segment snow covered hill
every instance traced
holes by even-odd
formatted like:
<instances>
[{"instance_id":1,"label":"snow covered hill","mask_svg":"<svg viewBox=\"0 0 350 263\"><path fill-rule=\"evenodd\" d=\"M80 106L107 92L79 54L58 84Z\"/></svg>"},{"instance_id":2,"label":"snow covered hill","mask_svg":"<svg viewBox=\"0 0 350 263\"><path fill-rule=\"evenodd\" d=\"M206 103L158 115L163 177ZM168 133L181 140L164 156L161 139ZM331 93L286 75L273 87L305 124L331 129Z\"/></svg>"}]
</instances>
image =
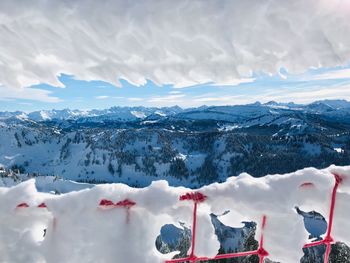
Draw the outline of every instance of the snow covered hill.
<instances>
[{"instance_id":1,"label":"snow covered hill","mask_svg":"<svg viewBox=\"0 0 350 263\"><path fill-rule=\"evenodd\" d=\"M350 109L346 101L325 101L308 105L282 104L274 102L235 106L205 107L183 110L178 107L164 108L114 108L88 112L64 110L27 114L19 112L11 113L6 112L0 113L0 163L7 168L19 169L25 172L56 176L76 181L96 183L109 182L122 182L129 185L142 187L148 185L154 180L165 179L172 185L185 185L189 187L197 187L217 181L223 181L228 177L247 172L257 177L269 174L290 172L306 167L324 168L332 164L341 165L350 164ZM38 114L44 118L33 118Z\"/></svg>"}]
</instances>

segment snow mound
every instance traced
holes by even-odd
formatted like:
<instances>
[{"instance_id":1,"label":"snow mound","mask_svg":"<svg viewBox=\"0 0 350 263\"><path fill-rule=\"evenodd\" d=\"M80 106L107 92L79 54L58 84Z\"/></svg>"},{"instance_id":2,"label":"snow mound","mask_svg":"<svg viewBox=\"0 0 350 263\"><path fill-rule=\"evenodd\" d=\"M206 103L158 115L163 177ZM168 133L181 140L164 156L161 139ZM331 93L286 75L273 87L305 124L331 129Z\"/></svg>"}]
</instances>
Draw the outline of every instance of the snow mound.
<instances>
[{"instance_id":1,"label":"snow mound","mask_svg":"<svg viewBox=\"0 0 350 263\"><path fill-rule=\"evenodd\" d=\"M37 191L34 180L30 180L9 188L0 187L0 262L53 263L108 262L163 262L172 258L176 252L164 255L156 250L155 241L162 227L167 224L177 225L181 222L192 225L193 204L191 201L180 201L179 196L192 190L182 187L170 187L166 181L158 181L145 188L137 189L121 184L98 185L90 189L75 191L60 195L54 195ZM332 166L323 170L309 168L289 174L279 175L271 175L261 178L254 178L247 174L243 174L237 177L230 178L224 183L216 183L197 190L209 198L198 205L195 255L202 257L214 257L220 247L210 217L210 213L221 213L228 209L232 211L228 214L219 219L225 224L235 227L241 227L243 221L260 222L264 214L267 220L264 236L264 248L268 251L270 259L286 263L298 263L303 254L302 248L309 238L302 219L295 211L295 205L304 210L316 210L328 220L335 173L341 176L342 180L338 188L332 233L333 240L350 244L350 167L340 167ZM132 200L137 205L126 207L113 205L103 207L99 205L102 199L110 200L115 203L125 200ZM260 225L255 238L260 238ZM25 203L30 207L16 207ZM47 233L43 238L45 228Z\"/></svg>"}]
</instances>

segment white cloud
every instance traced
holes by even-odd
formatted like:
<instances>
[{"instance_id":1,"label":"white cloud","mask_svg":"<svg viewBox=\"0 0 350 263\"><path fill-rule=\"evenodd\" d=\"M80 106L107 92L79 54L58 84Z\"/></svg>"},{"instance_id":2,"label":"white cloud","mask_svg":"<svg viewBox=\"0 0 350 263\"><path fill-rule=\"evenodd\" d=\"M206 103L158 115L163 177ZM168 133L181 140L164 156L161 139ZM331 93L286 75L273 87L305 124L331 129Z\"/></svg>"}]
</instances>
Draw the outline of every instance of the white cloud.
<instances>
[{"instance_id":1,"label":"white cloud","mask_svg":"<svg viewBox=\"0 0 350 263\"><path fill-rule=\"evenodd\" d=\"M312 103L317 100L328 99L345 99L350 101L350 83L343 83L323 87L325 86L319 86L311 85L306 87L296 87L292 85L287 87L283 86L276 88L272 88L259 93L251 94L247 94L248 90L242 90L240 94L234 95L231 93L222 93L218 94L212 93L206 93L197 96L185 95L180 98L176 98L172 99L168 97L160 97L154 98L150 101L160 106L170 105L174 105L176 104L182 107L196 107L204 105L242 105L259 101L263 103L273 100L279 102L292 102L304 104Z\"/></svg>"},{"instance_id":2,"label":"white cloud","mask_svg":"<svg viewBox=\"0 0 350 263\"><path fill-rule=\"evenodd\" d=\"M173 95L161 96L157 97L153 97L148 100L149 103L155 103L158 105L163 106L167 106L177 104L181 104L186 103L186 99L184 97L187 95L183 94L175 94Z\"/></svg>"},{"instance_id":3,"label":"white cloud","mask_svg":"<svg viewBox=\"0 0 350 263\"><path fill-rule=\"evenodd\" d=\"M22 99L25 99L38 101L52 103L56 103L61 102L63 101L59 98L52 96L50 91L34 88L24 88L12 89L8 87L0 85L0 100Z\"/></svg>"},{"instance_id":4,"label":"white cloud","mask_svg":"<svg viewBox=\"0 0 350 263\"><path fill-rule=\"evenodd\" d=\"M43 82L57 86L63 86L56 78L59 73L73 74L77 79L90 80L100 80L117 84L117 79L122 78L134 84L141 85L148 79L158 84L171 83L178 87L210 82L225 84L239 84L241 78L251 81L251 72L263 72L275 74L282 66L291 73L303 72L311 67L329 67L347 64L350 59L350 1L334 0L292 0L288 1L242 0L223 0L219 1L183 0L175 1L137 0L133 1L115 0L97 1L93 0L51 1L39 1L1 0L0 5L0 84L15 90L18 96L34 97L21 87ZM43 96L47 99L47 93L39 93Z\"/></svg>"},{"instance_id":5,"label":"white cloud","mask_svg":"<svg viewBox=\"0 0 350 263\"><path fill-rule=\"evenodd\" d=\"M329 80L346 79L350 79L350 68L344 68L346 69L332 70L331 70L327 72L319 74L313 75L307 77L306 80Z\"/></svg>"},{"instance_id":6,"label":"white cloud","mask_svg":"<svg viewBox=\"0 0 350 263\"><path fill-rule=\"evenodd\" d=\"M101 96L97 96L94 98L99 99L107 99L110 97L105 95L99 95Z\"/></svg>"},{"instance_id":7,"label":"white cloud","mask_svg":"<svg viewBox=\"0 0 350 263\"><path fill-rule=\"evenodd\" d=\"M17 104L28 106L32 106L33 104L32 103L24 102L20 102Z\"/></svg>"},{"instance_id":8,"label":"white cloud","mask_svg":"<svg viewBox=\"0 0 350 263\"><path fill-rule=\"evenodd\" d=\"M223 81L225 82L217 82L213 83L212 80L207 79L207 82L204 78L203 81L199 82L198 83L189 81L190 82L184 81L182 81L174 85L174 88L179 89L187 88L192 87L190 88L197 87L201 87L202 84L207 84L211 86L237 86L241 84L247 83L251 83L255 81L257 79L253 78L244 78L238 79L236 75L235 77L231 78L228 78L228 77Z\"/></svg>"},{"instance_id":9,"label":"white cloud","mask_svg":"<svg viewBox=\"0 0 350 263\"><path fill-rule=\"evenodd\" d=\"M246 83L251 83L255 81L257 79L253 78L242 78L240 79L233 79L225 83L221 83L215 82L217 83L212 84L212 86L223 86L227 85L231 86L235 86Z\"/></svg>"},{"instance_id":10,"label":"white cloud","mask_svg":"<svg viewBox=\"0 0 350 263\"><path fill-rule=\"evenodd\" d=\"M327 86L309 86L306 88L301 88L287 87L289 88L282 87L279 89L272 89L263 93L254 95L246 96L242 96L238 99L242 102L241 104L247 103L251 103L257 101L263 102L267 102L272 100L280 102L292 102L304 104L311 103L317 100L330 99L345 99L350 101L350 83L342 83L344 84L339 84Z\"/></svg>"},{"instance_id":11,"label":"white cloud","mask_svg":"<svg viewBox=\"0 0 350 263\"><path fill-rule=\"evenodd\" d=\"M350 84L341 85L330 87L319 87L311 88L308 90L294 90L296 91L291 90L288 92L280 92L272 93L265 97L264 101L275 100L283 102L290 102L292 101L298 103L310 103L316 100L329 99L343 99L350 100Z\"/></svg>"},{"instance_id":12,"label":"white cloud","mask_svg":"<svg viewBox=\"0 0 350 263\"><path fill-rule=\"evenodd\" d=\"M212 102L219 103L227 103L233 101L231 100L236 100L236 99L241 97L237 96L226 96L224 97L204 97L195 99L194 101L201 103L208 103L206 102L214 103Z\"/></svg>"},{"instance_id":13,"label":"white cloud","mask_svg":"<svg viewBox=\"0 0 350 263\"><path fill-rule=\"evenodd\" d=\"M127 98L127 100L132 102L143 101L143 98L133 97L129 97L131 98Z\"/></svg>"},{"instance_id":14,"label":"white cloud","mask_svg":"<svg viewBox=\"0 0 350 263\"><path fill-rule=\"evenodd\" d=\"M174 94L172 95L177 94L181 94L181 91L175 90L171 91L170 90L169 94Z\"/></svg>"}]
</instances>

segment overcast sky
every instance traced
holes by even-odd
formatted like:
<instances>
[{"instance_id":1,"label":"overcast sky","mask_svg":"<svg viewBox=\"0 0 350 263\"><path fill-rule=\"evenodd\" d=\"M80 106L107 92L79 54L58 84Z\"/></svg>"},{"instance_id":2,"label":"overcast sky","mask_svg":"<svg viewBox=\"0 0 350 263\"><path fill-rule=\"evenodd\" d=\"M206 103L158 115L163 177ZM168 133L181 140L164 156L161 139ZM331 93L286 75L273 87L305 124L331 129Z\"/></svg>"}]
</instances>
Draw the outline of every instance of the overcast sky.
<instances>
[{"instance_id":1,"label":"overcast sky","mask_svg":"<svg viewBox=\"0 0 350 263\"><path fill-rule=\"evenodd\" d=\"M27 110L61 108L104 108L116 105L170 106L177 105L184 107L207 105L243 104L258 101L266 102L270 100L305 103L320 99L350 99L350 1L346 0L195 0L119 0L96 1L92 0L0 0L0 110Z\"/></svg>"}]
</instances>

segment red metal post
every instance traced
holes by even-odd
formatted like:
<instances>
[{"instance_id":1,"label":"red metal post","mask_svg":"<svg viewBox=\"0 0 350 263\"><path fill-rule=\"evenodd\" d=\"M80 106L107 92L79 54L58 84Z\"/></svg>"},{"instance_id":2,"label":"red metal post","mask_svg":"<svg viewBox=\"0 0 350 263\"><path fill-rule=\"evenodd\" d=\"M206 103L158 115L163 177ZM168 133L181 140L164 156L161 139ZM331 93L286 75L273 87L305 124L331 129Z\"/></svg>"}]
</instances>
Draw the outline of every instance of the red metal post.
<instances>
[{"instance_id":1,"label":"red metal post","mask_svg":"<svg viewBox=\"0 0 350 263\"><path fill-rule=\"evenodd\" d=\"M323 240L311 243L304 245L304 248L308 248L317 246L322 245L326 245L326 250L324 256L324 263L328 263L330 254L331 252L331 246L334 241L331 234L332 234L333 221L334 217L334 213L336 201L337 190L342 181L342 177L341 176L337 174L333 174L333 175L335 179L335 183L333 189L331 198L331 202L329 218L327 232L325 237Z\"/></svg>"}]
</instances>

